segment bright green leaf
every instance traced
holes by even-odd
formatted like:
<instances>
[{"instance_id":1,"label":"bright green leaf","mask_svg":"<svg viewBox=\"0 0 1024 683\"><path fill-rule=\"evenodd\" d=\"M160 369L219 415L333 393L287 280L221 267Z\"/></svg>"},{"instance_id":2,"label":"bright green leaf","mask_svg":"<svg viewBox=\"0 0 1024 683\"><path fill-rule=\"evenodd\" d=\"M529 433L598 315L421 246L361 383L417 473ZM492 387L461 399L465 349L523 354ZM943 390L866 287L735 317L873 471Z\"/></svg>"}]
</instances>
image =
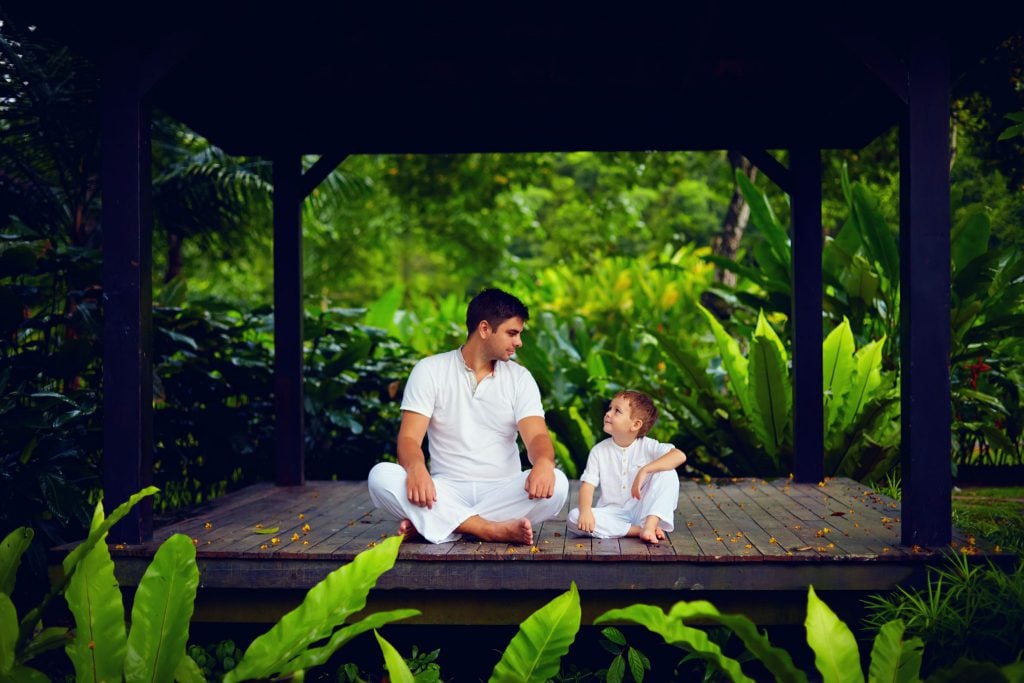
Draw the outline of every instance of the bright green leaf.
<instances>
[{"instance_id":1,"label":"bright green leaf","mask_svg":"<svg viewBox=\"0 0 1024 683\"><path fill-rule=\"evenodd\" d=\"M302 603L283 617L267 632L259 637L249 646L238 666L226 675L225 683L254 679L264 679L295 672L294 661L303 655L311 645L332 636L335 631L348 617L364 609L367 596L381 575L394 565L402 537L392 536L373 547L358 554L352 562L337 569L308 591Z\"/></svg>"},{"instance_id":2,"label":"bright green leaf","mask_svg":"<svg viewBox=\"0 0 1024 683\"><path fill-rule=\"evenodd\" d=\"M905 625L902 620L896 619L883 625L876 636L872 650L868 678L870 683L912 683L920 680L920 670L922 661L923 641L918 638L903 640Z\"/></svg>"},{"instance_id":3,"label":"bright green leaf","mask_svg":"<svg viewBox=\"0 0 1024 683\"><path fill-rule=\"evenodd\" d=\"M581 616L580 597L574 581L570 590L555 598L535 612L523 622L494 669L490 681L496 683L515 681L534 681L542 683L558 673L561 659L568 651L575 638L580 626Z\"/></svg>"},{"instance_id":4,"label":"bright green leaf","mask_svg":"<svg viewBox=\"0 0 1024 683\"><path fill-rule=\"evenodd\" d=\"M812 585L808 591L808 603L805 624L808 644L815 653L815 664L825 683L863 683L864 679L856 640L851 631L815 593Z\"/></svg>"},{"instance_id":5,"label":"bright green leaf","mask_svg":"<svg viewBox=\"0 0 1024 683\"><path fill-rule=\"evenodd\" d=\"M0 674L10 672L14 665L16 645L19 633L19 627L16 609L13 603L6 594L0 593Z\"/></svg>"},{"instance_id":6,"label":"bright green leaf","mask_svg":"<svg viewBox=\"0 0 1024 683\"><path fill-rule=\"evenodd\" d=\"M114 575L114 567L105 538L101 539L79 563L65 593L65 599L75 621L75 639L66 646L66 652L74 667L77 681L115 681L121 678L126 650L126 635L124 611L120 589ZM102 504L97 502L89 533L101 528L104 520Z\"/></svg>"},{"instance_id":7,"label":"bright green leaf","mask_svg":"<svg viewBox=\"0 0 1024 683\"><path fill-rule=\"evenodd\" d=\"M199 581L195 547L188 536L176 533L161 545L139 583L135 595L124 663L125 681L163 681L172 680L185 653L189 628Z\"/></svg>"},{"instance_id":8,"label":"bright green leaf","mask_svg":"<svg viewBox=\"0 0 1024 683\"><path fill-rule=\"evenodd\" d=\"M595 625L612 621L626 621L638 624L659 635L669 644L679 647L692 653L725 674L733 682L753 683L753 680L744 674L738 661L725 655L717 644L713 642L703 630L686 626L680 618L668 615L659 608L649 605L636 604L625 608L609 610L593 621Z\"/></svg>"},{"instance_id":9,"label":"bright green leaf","mask_svg":"<svg viewBox=\"0 0 1024 683\"><path fill-rule=\"evenodd\" d=\"M20 527L8 534L0 544L0 593L11 595L15 589L16 578L22 556L32 542L34 535L33 529L29 527Z\"/></svg>"},{"instance_id":10,"label":"bright green leaf","mask_svg":"<svg viewBox=\"0 0 1024 683\"><path fill-rule=\"evenodd\" d=\"M394 683L413 683L414 677L406 662L395 648L374 629L374 634L382 652L388 674L389 680Z\"/></svg>"}]
</instances>

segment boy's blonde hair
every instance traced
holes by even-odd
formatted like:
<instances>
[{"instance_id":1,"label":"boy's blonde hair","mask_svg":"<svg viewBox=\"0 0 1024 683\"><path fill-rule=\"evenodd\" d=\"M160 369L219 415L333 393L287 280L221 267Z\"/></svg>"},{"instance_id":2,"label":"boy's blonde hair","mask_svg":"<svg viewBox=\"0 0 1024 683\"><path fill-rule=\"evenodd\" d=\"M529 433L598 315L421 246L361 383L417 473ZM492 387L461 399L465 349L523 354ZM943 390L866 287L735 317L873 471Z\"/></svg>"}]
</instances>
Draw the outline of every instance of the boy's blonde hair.
<instances>
[{"instance_id":1,"label":"boy's blonde hair","mask_svg":"<svg viewBox=\"0 0 1024 683\"><path fill-rule=\"evenodd\" d=\"M646 436L657 420L658 416L658 411L651 398L647 395L641 392L633 390L625 390L617 393L614 398L622 398L629 402L630 408L630 415L631 419L638 419L642 421L642 425L638 433L638 438Z\"/></svg>"}]
</instances>

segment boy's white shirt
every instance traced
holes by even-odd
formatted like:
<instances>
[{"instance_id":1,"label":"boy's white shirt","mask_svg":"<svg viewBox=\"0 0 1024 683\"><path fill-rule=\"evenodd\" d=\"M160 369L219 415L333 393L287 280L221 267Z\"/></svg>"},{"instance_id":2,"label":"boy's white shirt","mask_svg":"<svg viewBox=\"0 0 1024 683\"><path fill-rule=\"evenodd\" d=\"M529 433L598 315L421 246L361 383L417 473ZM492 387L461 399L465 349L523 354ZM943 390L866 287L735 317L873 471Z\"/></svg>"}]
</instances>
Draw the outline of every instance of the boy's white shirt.
<instances>
[{"instance_id":1,"label":"boy's white shirt","mask_svg":"<svg viewBox=\"0 0 1024 683\"><path fill-rule=\"evenodd\" d=\"M600 495L599 502L600 506L625 506L630 502L632 485L638 471L645 465L661 457L675 448L672 444L662 443L652 438L644 436L636 439L624 449L618 446L610 437L596 444L591 450L581 480L598 488Z\"/></svg>"}]
</instances>

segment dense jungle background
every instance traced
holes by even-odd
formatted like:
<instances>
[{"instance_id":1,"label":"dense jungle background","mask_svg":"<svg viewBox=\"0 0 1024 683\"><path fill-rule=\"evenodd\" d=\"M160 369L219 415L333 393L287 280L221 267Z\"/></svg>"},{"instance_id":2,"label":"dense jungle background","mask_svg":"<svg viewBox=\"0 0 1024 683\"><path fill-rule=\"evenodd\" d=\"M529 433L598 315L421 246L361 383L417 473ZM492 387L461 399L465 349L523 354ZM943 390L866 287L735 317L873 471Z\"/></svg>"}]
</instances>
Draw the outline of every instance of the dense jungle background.
<instances>
[{"instance_id":1,"label":"dense jungle background","mask_svg":"<svg viewBox=\"0 0 1024 683\"><path fill-rule=\"evenodd\" d=\"M737 152L569 151L532 154L349 156L303 205L306 303L306 445L308 478L362 479L375 462L393 457L403 380L418 357L456 347L464 337L464 303L485 285L506 288L527 302L532 315L519 359L539 381L561 468L575 477L600 433L600 416L613 391L625 386L653 393L663 413L653 435L688 451L690 476L785 476L791 455L788 203L786 195ZM0 24L0 436L0 531L30 525L47 545L83 537L97 493L101 454L102 232L96 73L94 67L22 26ZM269 476L273 429L271 181L268 160L228 156L158 110L153 123L155 481L158 513L168 514ZM953 465L1022 465L1021 402L1024 309L1024 36L1009 40L955 84L951 165L953 188ZM823 150L823 190L826 473L875 482L898 476L899 408L898 148L894 130L861 150Z\"/></svg>"}]
</instances>

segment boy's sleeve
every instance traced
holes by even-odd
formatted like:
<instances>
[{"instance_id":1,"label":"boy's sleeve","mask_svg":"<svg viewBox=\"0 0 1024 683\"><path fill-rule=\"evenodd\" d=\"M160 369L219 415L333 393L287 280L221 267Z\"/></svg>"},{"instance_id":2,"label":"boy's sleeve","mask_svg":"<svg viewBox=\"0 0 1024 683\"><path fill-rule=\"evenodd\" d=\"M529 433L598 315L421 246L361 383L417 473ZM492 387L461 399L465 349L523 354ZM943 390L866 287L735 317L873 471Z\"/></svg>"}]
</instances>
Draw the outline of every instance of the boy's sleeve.
<instances>
[{"instance_id":1,"label":"boy's sleeve","mask_svg":"<svg viewBox=\"0 0 1024 683\"><path fill-rule=\"evenodd\" d=\"M645 444L645 453L647 462L652 462L665 455L676 447L670 443L662 443L648 437L649 440Z\"/></svg>"},{"instance_id":2,"label":"boy's sleeve","mask_svg":"<svg viewBox=\"0 0 1024 683\"><path fill-rule=\"evenodd\" d=\"M598 460L596 453L598 447L593 447L588 455L587 463L584 470L580 478L581 482L585 482L595 487L599 486L600 480Z\"/></svg>"}]
</instances>

